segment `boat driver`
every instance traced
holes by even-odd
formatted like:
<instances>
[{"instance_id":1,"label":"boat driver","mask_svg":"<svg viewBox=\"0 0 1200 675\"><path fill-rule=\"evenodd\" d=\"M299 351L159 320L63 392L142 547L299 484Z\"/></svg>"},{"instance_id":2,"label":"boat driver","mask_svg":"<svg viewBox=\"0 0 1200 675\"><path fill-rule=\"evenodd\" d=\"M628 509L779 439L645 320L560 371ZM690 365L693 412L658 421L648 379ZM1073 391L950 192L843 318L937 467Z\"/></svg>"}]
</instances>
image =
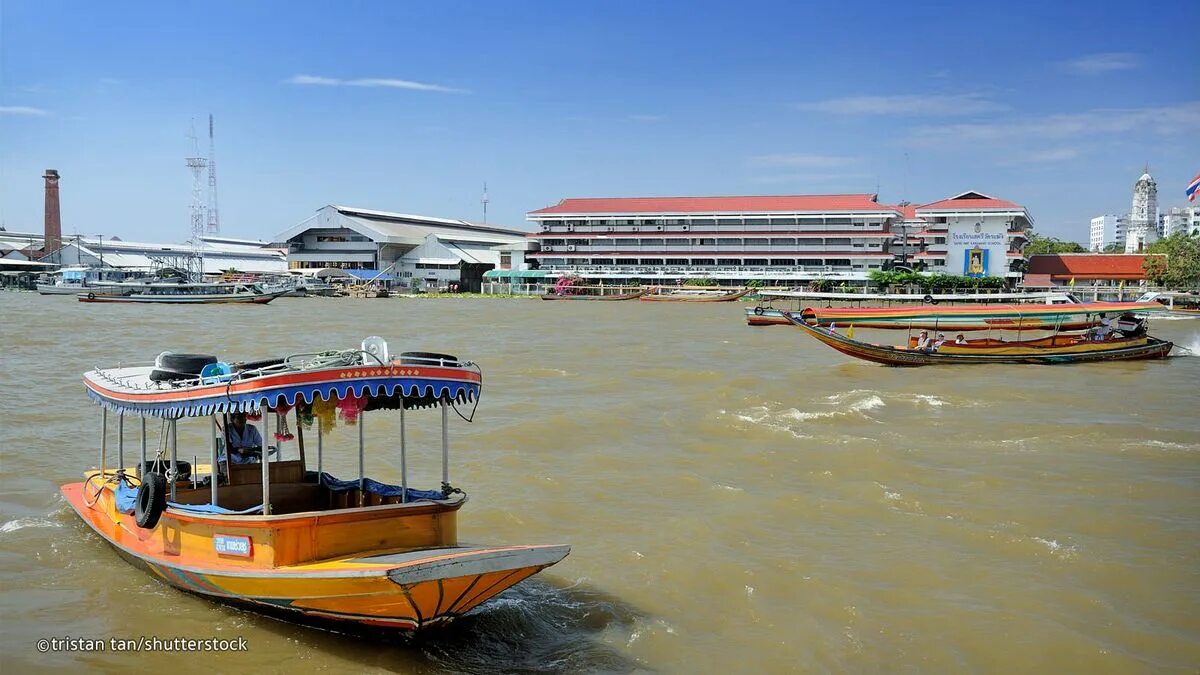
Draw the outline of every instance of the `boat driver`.
<instances>
[{"instance_id":1,"label":"boat driver","mask_svg":"<svg viewBox=\"0 0 1200 675\"><path fill-rule=\"evenodd\" d=\"M1093 329L1094 339L1097 341L1103 341L1107 339L1113 328L1111 320L1103 312L1099 314L1099 324Z\"/></svg>"},{"instance_id":2,"label":"boat driver","mask_svg":"<svg viewBox=\"0 0 1200 675\"><path fill-rule=\"evenodd\" d=\"M234 464L240 464L255 463L260 461L262 448L262 437L255 425L248 425L246 413L232 413L226 431L227 447L230 452L230 461Z\"/></svg>"}]
</instances>

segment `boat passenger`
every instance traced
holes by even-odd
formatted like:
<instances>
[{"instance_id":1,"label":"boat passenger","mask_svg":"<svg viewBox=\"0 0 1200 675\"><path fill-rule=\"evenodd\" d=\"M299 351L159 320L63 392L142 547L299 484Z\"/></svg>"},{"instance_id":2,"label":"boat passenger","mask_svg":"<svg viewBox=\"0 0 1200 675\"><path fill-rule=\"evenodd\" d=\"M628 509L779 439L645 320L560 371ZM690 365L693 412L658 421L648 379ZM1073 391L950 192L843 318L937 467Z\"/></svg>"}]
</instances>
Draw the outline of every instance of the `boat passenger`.
<instances>
[{"instance_id":1,"label":"boat passenger","mask_svg":"<svg viewBox=\"0 0 1200 675\"><path fill-rule=\"evenodd\" d=\"M962 333L961 333L956 336L954 344L957 345L966 345L967 341Z\"/></svg>"},{"instance_id":2,"label":"boat passenger","mask_svg":"<svg viewBox=\"0 0 1200 675\"><path fill-rule=\"evenodd\" d=\"M944 333L938 333L937 338L934 342L932 346L932 351L935 351L939 348L946 342L946 338Z\"/></svg>"},{"instance_id":3,"label":"boat passenger","mask_svg":"<svg viewBox=\"0 0 1200 675\"><path fill-rule=\"evenodd\" d=\"M1094 339L1097 341L1101 341L1106 340L1113 329L1111 320L1107 318L1106 313L1099 313L1100 318L1099 323L1093 330Z\"/></svg>"},{"instance_id":4,"label":"boat passenger","mask_svg":"<svg viewBox=\"0 0 1200 675\"><path fill-rule=\"evenodd\" d=\"M919 335L916 346L916 349L920 351L929 352L933 351L933 342L926 330L922 330Z\"/></svg>"},{"instance_id":5,"label":"boat passenger","mask_svg":"<svg viewBox=\"0 0 1200 675\"><path fill-rule=\"evenodd\" d=\"M261 435L255 425L248 425L246 413L233 413L230 417L230 422L226 430L227 446L230 452L230 461L235 464L255 463L260 461L263 443Z\"/></svg>"}]
</instances>

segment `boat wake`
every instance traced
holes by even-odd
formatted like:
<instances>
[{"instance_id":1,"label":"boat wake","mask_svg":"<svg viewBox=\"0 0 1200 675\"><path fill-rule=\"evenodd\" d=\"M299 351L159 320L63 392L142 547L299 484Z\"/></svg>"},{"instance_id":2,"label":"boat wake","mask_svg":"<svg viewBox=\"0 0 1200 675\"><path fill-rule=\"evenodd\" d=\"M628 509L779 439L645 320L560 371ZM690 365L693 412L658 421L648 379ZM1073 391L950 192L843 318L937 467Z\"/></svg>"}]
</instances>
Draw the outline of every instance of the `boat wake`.
<instances>
[{"instance_id":1,"label":"boat wake","mask_svg":"<svg viewBox=\"0 0 1200 675\"><path fill-rule=\"evenodd\" d=\"M62 527L62 523L56 522L42 518L18 518L13 520L0 524L0 534L5 534L21 530L27 528L38 528L49 527L53 528Z\"/></svg>"}]
</instances>

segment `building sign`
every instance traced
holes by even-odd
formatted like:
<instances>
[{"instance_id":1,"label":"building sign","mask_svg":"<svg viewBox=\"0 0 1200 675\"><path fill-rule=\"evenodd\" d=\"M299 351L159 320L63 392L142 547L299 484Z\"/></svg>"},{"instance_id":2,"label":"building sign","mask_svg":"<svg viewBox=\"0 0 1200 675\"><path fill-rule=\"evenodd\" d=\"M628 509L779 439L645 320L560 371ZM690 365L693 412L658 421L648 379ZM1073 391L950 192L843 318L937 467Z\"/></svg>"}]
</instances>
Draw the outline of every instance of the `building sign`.
<instances>
[{"instance_id":1,"label":"building sign","mask_svg":"<svg viewBox=\"0 0 1200 675\"><path fill-rule=\"evenodd\" d=\"M973 277L1002 276L1006 275L1007 229L1007 222L997 219L984 217L950 224L947 235L947 271Z\"/></svg>"}]
</instances>

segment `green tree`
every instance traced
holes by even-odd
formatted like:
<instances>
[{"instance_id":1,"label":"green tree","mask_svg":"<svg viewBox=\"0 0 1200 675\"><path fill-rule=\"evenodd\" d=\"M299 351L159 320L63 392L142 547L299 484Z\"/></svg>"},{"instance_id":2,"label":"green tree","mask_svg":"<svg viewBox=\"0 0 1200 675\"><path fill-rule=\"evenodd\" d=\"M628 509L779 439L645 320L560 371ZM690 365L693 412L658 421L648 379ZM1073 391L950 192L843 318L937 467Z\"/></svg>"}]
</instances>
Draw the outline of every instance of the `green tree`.
<instances>
[{"instance_id":1,"label":"green tree","mask_svg":"<svg viewBox=\"0 0 1200 675\"><path fill-rule=\"evenodd\" d=\"M1065 241L1052 237L1044 237L1035 233L1030 233L1029 242L1023 250L1025 256L1037 254L1082 253L1087 252L1086 248L1076 242L1070 241Z\"/></svg>"},{"instance_id":2,"label":"green tree","mask_svg":"<svg viewBox=\"0 0 1200 675\"><path fill-rule=\"evenodd\" d=\"M1147 256L1142 264L1147 276L1155 285L1182 288L1200 285L1200 236L1179 232L1146 247Z\"/></svg>"},{"instance_id":3,"label":"green tree","mask_svg":"<svg viewBox=\"0 0 1200 675\"><path fill-rule=\"evenodd\" d=\"M1102 253L1124 253L1124 245L1119 243L1114 243L1107 244L1103 249Z\"/></svg>"}]
</instances>

